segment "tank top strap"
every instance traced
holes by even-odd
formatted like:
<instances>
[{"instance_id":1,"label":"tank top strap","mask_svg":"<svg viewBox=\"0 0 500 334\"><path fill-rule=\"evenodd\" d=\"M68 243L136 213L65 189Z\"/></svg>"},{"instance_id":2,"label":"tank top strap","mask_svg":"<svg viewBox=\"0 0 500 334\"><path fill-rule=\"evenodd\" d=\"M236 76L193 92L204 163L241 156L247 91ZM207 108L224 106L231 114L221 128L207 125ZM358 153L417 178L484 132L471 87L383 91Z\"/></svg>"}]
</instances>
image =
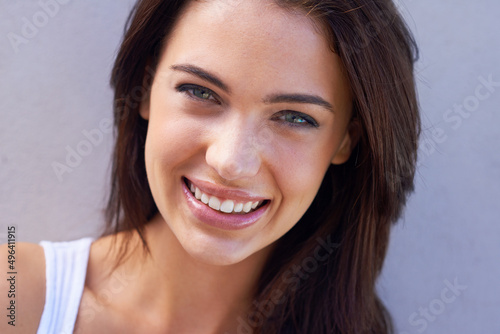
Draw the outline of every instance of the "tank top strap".
<instances>
[{"instance_id":1,"label":"tank top strap","mask_svg":"<svg viewBox=\"0 0 500 334\"><path fill-rule=\"evenodd\" d=\"M46 265L46 294L44 307L37 334L72 334L73 332L85 283L90 247L93 241L93 238L85 238L67 242L56 242L42 241L40 244L44 250Z\"/></svg>"}]
</instances>

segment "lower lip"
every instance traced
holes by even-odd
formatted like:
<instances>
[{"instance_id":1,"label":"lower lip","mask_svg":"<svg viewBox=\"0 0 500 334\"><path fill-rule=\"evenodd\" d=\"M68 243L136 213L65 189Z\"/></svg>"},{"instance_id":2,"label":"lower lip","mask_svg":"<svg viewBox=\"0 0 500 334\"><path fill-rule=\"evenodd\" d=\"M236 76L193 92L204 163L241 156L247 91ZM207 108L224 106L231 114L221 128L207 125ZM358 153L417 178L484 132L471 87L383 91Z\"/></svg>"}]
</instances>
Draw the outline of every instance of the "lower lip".
<instances>
[{"instance_id":1,"label":"lower lip","mask_svg":"<svg viewBox=\"0 0 500 334\"><path fill-rule=\"evenodd\" d=\"M268 203L256 210L246 214L230 214L217 211L197 200L188 188L184 181L182 181L182 189L187 201L188 206L195 217L202 222L213 227L226 230L238 230L246 228L256 223L264 214L267 210L269 203Z\"/></svg>"}]
</instances>

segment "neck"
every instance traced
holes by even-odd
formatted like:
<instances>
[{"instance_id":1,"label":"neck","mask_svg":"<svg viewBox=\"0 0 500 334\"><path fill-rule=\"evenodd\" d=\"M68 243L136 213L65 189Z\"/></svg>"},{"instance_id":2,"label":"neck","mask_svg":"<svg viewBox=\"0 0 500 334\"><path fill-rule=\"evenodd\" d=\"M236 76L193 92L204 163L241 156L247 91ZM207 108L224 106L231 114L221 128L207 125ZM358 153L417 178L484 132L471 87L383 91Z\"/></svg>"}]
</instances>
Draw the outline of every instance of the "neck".
<instances>
[{"instance_id":1,"label":"neck","mask_svg":"<svg viewBox=\"0 0 500 334\"><path fill-rule=\"evenodd\" d=\"M139 255L130 259L135 268L141 267L136 289L137 303L157 315L163 321L162 328L168 327L173 332L191 332L218 333L235 328L239 317L243 317L252 302L256 284L270 249L267 248L252 255L239 263L223 266L202 263L192 257L186 252L161 216L157 215L146 227L145 235L151 254L145 259L140 251L134 253Z\"/></svg>"}]
</instances>

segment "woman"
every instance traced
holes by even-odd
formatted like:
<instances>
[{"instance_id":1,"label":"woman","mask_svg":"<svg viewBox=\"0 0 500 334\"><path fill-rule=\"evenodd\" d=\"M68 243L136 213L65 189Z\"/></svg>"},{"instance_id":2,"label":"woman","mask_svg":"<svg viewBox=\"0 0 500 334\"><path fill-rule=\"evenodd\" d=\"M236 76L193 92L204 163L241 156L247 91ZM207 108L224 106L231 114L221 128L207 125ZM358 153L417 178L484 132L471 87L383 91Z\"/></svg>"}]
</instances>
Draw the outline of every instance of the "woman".
<instances>
[{"instance_id":1,"label":"woman","mask_svg":"<svg viewBox=\"0 0 500 334\"><path fill-rule=\"evenodd\" d=\"M30 280L18 281L19 328L0 323L2 333L196 333L391 333L390 319L373 288L383 263L391 224L397 219L412 187L420 125L413 78L414 42L390 0L367 1L249 0L176 1L142 0L135 5L111 76L116 98L115 111L116 141L112 178L112 188L107 211L108 235L93 242L89 238L67 243L19 244L17 270Z\"/></svg>"}]
</instances>

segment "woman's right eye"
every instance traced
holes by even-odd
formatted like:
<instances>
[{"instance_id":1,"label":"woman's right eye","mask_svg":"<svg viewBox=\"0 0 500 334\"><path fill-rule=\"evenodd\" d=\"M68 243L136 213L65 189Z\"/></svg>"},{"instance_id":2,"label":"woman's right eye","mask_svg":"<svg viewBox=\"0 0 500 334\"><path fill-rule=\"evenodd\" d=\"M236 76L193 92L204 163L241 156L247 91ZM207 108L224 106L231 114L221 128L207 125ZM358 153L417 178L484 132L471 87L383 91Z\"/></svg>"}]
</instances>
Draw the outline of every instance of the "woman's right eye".
<instances>
[{"instance_id":1,"label":"woman's right eye","mask_svg":"<svg viewBox=\"0 0 500 334\"><path fill-rule=\"evenodd\" d=\"M178 92L183 92L187 93L190 97L197 99L203 100L212 101L218 104L220 104L219 100L216 97L215 93L209 89L201 86L195 85L181 85L176 88Z\"/></svg>"}]
</instances>

